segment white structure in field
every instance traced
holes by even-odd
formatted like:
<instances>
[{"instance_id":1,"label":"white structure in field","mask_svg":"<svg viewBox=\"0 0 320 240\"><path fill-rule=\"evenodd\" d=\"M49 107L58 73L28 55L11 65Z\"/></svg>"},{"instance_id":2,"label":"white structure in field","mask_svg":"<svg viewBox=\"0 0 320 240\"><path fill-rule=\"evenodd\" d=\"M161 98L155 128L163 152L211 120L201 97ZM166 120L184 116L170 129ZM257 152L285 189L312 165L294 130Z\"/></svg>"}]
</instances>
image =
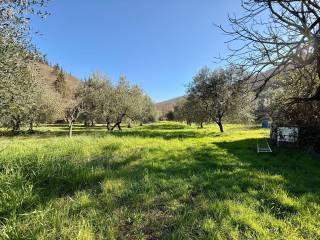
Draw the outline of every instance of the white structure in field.
<instances>
[{"instance_id":1,"label":"white structure in field","mask_svg":"<svg viewBox=\"0 0 320 240\"><path fill-rule=\"evenodd\" d=\"M298 136L299 132L298 128L294 127L278 127L277 132L277 140L278 144L282 142L287 143L297 143L298 141Z\"/></svg>"}]
</instances>

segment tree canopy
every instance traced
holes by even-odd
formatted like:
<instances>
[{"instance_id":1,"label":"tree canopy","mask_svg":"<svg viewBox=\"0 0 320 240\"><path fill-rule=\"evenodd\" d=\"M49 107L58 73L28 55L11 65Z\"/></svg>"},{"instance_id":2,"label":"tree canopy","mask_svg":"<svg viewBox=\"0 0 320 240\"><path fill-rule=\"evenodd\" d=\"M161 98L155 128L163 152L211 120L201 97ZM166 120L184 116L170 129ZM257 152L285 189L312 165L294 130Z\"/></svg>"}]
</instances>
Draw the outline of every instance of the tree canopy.
<instances>
[{"instance_id":1,"label":"tree canopy","mask_svg":"<svg viewBox=\"0 0 320 240\"><path fill-rule=\"evenodd\" d=\"M196 123L201 126L206 122L215 122L219 127L221 132L224 131L222 122L224 118L229 121L250 121L252 118L253 102L252 104L253 97L245 83L236 80L245 74L242 69L234 66L230 66L226 69L211 70L206 67L202 68L189 85L187 89L187 95L185 101L176 107L175 112L177 119L187 121L187 123Z\"/></svg>"},{"instance_id":2,"label":"tree canopy","mask_svg":"<svg viewBox=\"0 0 320 240\"><path fill-rule=\"evenodd\" d=\"M260 94L270 80L284 70L308 68L312 68L320 77L320 2L312 0L303 1L299 0L284 1L280 0L242 0L242 6L244 14L240 16L230 16L229 21L230 27L219 27L230 36L228 43L231 51L230 55L221 57L221 59L233 64L237 64L245 69L249 74L247 79L254 83L257 94ZM307 101L320 100L320 88L319 84L315 90L305 92L305 95L299 98Z\"/></svg>"}]
</instances>

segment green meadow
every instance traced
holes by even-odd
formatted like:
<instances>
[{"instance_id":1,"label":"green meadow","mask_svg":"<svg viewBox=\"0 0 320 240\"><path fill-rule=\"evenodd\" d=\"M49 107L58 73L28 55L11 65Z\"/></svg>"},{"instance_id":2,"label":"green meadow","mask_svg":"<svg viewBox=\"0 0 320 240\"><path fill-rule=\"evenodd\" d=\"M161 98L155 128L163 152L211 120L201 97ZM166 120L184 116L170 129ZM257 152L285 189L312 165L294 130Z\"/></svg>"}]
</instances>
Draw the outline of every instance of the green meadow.
<instances>
[{"instance_id":1,"label":"green meadow","mask_svg":"<svg viewBox=\"0 0 320 240\"><path fill-rule=\"evenodd\" d=\"M287 149L277 150L273 153L256 154L256 139L268 136L267 130L242 125L226 125L226 132L221 134L216 126L212 125L200 129L176 123L163 122L111 133L106 132L105 127L86 128L79 126L75 127L74 138L68 139L66 126L55 125L38 128L33 135L23 134L16 136L9 136L4 131L0 141L0 239L89 239L223 239L320 239L320 159L301 150Z\"/></svg>"}]
</instances>

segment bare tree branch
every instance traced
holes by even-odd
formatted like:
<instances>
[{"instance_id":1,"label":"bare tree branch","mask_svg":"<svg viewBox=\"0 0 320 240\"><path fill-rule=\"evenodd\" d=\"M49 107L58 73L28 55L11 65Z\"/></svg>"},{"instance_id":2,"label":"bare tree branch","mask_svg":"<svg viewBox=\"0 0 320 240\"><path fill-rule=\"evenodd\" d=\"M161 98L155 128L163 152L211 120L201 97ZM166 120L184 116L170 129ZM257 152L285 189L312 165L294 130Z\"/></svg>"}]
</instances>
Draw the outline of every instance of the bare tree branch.
<instances>
[{"instance_id":1,"label":"bare tree branch","mask_svg":"<svg viewBox=\"0 0 320 240\"><path fill-rule=\"evenodd\" d=\"M222 26L218 26L224 33L231 37L226 43L230 52L228 56L219 59L230 64L236 64L244 68L249 74L248 80L252 83L258 96L272 78L285 70L296 68L312 67L320 78L320 0L242 0L242 7L245 11L245 15L238 17L234 16L229 18L230 28L226 28ZM300 99L308 101L320 100L320 86L317 86L317 90L310 95Z\"/></svg>"}]
</instances>

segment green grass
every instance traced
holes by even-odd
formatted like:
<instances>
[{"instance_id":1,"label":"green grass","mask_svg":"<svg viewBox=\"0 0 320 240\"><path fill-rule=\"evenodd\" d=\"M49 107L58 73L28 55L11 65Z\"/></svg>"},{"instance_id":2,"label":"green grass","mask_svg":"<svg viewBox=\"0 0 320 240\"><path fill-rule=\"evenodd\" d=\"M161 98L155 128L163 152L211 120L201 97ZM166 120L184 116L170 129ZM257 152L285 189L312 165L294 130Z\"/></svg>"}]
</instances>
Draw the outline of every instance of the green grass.
<instances>
[{"instance_id":1,"label":"green grass","mask_svg":"<svg viewBox=\"0 0 320 240\"><path fill-rule=\"evenodd\" d=\"M86 129L78 126L72 139L67 138L67 129L62 126L49 126L37 129L37 133L31 136L26 135L0 137L0 239L160 239L320 239L320 158L297 150L280 150L270 154L256 154L256 138L263 138L267 131L238 125L226 125L226 133L220 134L215 126L210 126L203 129L172 123L160 123L142 127L127 129L122 132L106 133L105 128Z\"/></svg>"}]
</instances>

